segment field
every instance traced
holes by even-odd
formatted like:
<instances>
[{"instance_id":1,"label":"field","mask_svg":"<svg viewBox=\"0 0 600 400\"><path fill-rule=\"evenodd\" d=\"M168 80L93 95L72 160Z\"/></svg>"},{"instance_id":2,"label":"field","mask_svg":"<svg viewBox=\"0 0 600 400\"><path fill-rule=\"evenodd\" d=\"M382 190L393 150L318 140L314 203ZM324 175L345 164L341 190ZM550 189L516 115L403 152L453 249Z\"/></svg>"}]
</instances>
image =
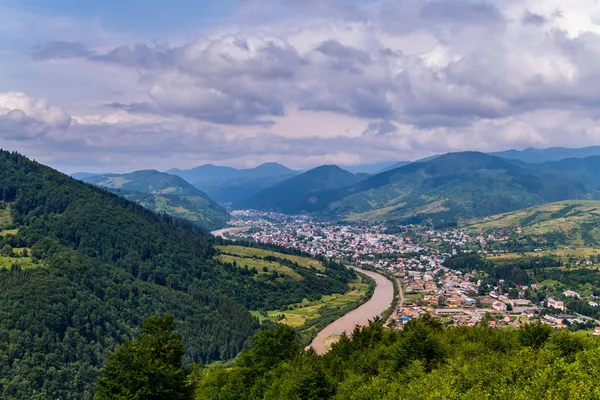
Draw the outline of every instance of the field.
<instances>
[{"instance_id":1,"label":"field","mask_svg":"<svg viewBox=\"0 0 600 400\"><path fill-rule=\"evenodd\" d=\"M247 267L251 269L255 268L258 272L258 274L266 274L275 271L281 274L287 275L297 280L301 280L302 276L289 267L282 265L278 262L268 261L256 258L256 259L225 254L221 254L216 258L222 263L235 263L238 267L243 268ZM263 268L266 267L266 270Z\"/></svg>"},{"instance_id":2,"label":"field","mask_svg":"<svg viewBox=\"0 0 600 400\"><path fill-rule=\"evenodd\" d=\"M353 303L357 303L367 295L369 284L362 281L362 277L351 284L351 289L348 293L324 296L319 300L311 302L305 299L302 303L291 305L288 310L275 310L262 313L258 311L251 312L262 321L266 320L286 324L296 328L299 328L308 323L317 320L322 317L321 312L324 307L331 308L342 308Z\"/></svg>"},{"instance_id":3,"label":"field","mask_svg":"<svg viewBox=\"0 0 600 400\"><path fill-rule=\"evenodd\" d=\"M30 254L32 249L17 248L13 248L14 253L19 256L11 257L0 255L0 269L4 268L11 269L13 265L18 265L23 269L36 268L42 265L40 264L34 264L31 257L24 257L20 256L23 252L25 250Z\"/></svg>"},{"instance_id":4,"label":"field","mask_svg":"<svg viewBox=\"0 0 600 400\"><path fill-rule=\"evenodd\" d=\"M224 254L241 257L247 259L258 258L262 258L270 256L288 260L306 268L315 268L321 271L325 271L325 268L321 262L314 259L280 253L268 250L233 245L231 246L217 246L217 248Z\"/></svg>"},{"instance_id":5,"label":"field","mask_svg":"<svg viewBox=\"0 0 600 400\"><path fill-rule=\"evenodd\" d=\"M577 228L583 223L600 221L600 201L594 201L572 200L552 203L507 213L495 215L477 220L467 222L465 227L476 231L485 231L491 229L497 229L507 227L523 226L525 233L536 235L541 235L549 232L560 231L567 232Z\"/></svg>"},{"instance_id":6,"label":"field","mask_svg":"<svg viewBox=\"0 0 600 400\"><path fill-rule=\"evenodd\" d=\"M511 253L491 254L487 254L486 258L492 261L498 261L503 262L516 261L525 257L535 257L550 256L558 258L565 263L571 259L580 260L589 260L592 256L594 259L594 265L599 264L597 257L600 253L600 248L582 247L563 247L563 248L538 252Z\"/></svg>"}]
</instances>

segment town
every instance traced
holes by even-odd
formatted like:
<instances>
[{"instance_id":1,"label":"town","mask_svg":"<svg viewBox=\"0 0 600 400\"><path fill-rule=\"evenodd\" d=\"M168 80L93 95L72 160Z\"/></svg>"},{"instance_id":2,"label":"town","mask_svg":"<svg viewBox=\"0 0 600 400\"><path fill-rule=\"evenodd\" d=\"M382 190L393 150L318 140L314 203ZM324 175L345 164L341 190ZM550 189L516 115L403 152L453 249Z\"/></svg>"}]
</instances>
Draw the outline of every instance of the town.
<instances>
[{"instance_id":1,"label":"town","mask_svg":"<svg viewBox=\"0 0 600 400\"><path fill-rule=\"evenodd\" d=\"M332 222L305 215L292 216L275 213L250 210L232 211L233 220L229 222L233 228L227 237L233 240L244 240L296 249L313 256L322 256L339 260L358 267L378 270L393 278L401 289L398 303L389 321L399 329L411 319L429 314L448 324L472 326L484 322L493 327L516 327L532 321L540 321L555 328L569 328L573 330L586 330L595 335L600 335L599 322L567 308L565 299L586 300L590 307L598 307L600 300L594 296L584 299L577 291L568 289L552 295L541 284L521 285L507 285L503 278L491 283L482 271L448 268L447 261L462 254L475 253L494 256L507 252L498 245L511 239L512 235L521 233L521 229L500 229L494 233L481 234L455 228L444 230L420 229L416 227L407 228L401 233L388 234L385 225L375 224ZM537 248L533 252L543 251Z\"/></svg>"}]
</instances>

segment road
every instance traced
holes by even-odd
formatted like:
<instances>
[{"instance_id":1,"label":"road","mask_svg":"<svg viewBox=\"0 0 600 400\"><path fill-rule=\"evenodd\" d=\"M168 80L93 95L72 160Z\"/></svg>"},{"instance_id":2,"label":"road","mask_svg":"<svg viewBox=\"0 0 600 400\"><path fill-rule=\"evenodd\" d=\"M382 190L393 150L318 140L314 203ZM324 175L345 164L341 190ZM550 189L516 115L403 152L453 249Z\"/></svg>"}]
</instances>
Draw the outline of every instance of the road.
<instances>
[{"instance_id":1,"label":"road","mask_svg":"<svg viewBox=\"0 0 600 400\"><path fill-rule=\"evenodd\" d=\"M376 287L372 296L368 301L354 310L336 320L319 332L310 345L318 354L324 354L343 332L350 334L357 325L362 326L366 326L370 320L372 320L390 307L394 297L393 283L382 275L374 272L353 268L358 272L365 274L374 279L376 283Z\"/></svg>"}]
</instances>

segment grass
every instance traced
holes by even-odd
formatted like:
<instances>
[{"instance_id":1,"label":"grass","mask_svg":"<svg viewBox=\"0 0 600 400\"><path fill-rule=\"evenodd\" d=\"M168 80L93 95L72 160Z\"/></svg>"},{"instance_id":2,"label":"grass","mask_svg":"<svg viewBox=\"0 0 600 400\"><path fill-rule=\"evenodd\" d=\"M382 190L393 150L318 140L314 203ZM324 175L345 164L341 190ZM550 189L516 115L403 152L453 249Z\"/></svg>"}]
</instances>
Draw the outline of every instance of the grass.
<instances>
[{"instance_id":1,"label":"grass","mask_svg":"<svg viewBox=\"0 0 600 400\"><path fill-rule=\"evenodd\" d=\"M276 271L277 273L287 275L297 280L302 280L302 276L289 267L276 262L272 262L260 259L247 258L225 254L221 254L216 258L222 263L236 263L239 268L243 268L247 265L249 269L256 268L259 275L269 273ZM267 271L262 270L267 266Z\"/></svg>"},{"instance_id":2,"label":"grass","mask_svg":"<svg viewBox=\"0 0 600 400\"><path fill-rule=\"evenodd\" d=\"M551 256L559 258L564 262L568 261L572 257L579 260L589 259L591 255L595 257L600 254L600 248L584 247L579 247L575 248L571 247L567 248L563 247L564 248L553 250L548 250L541 252L510 253L488 254L485 257L493 261L508 261L521 259L524 257L534 257Z\"/></svg>"},{"instance_id":3,"label":"grass","mask_svg":"<svg viewBox=\"0 0 600 400\"><path fill-rule=\"evenodd\" d=\"M321 318L320 310L325 307L332 308L340 308L349 304L358 302L366 296L368 289L368 283L364 283L361 278L359 278L351 284L351 290L343 294L337 294L322 296L319 300L310 302L306 299L301 303L291 305L288 310L274 310L266 312L266 316L257 310L251 313L262 321L270 321L282 323L296 328L300 328L308 322ZM283 319L279 318L283 315Z\"/></svg>"},{"instance_id":4,"label":"grass","mask_svg":"<svg viewBox=\"0 0 600 400\"><path fill-rule=\"evenodd\" d=\"M15 235L18 233L18 229L12 229L8 230L0 230L0 236Z\"/></svg>"},{"instance_id":5,"label":"grass","mask_svg":"<svg viewBox=\"0 0 600 400\"><path fill-rule=\"evenodd\" d=\"M255 257L260 258L270 256L288 260L306 268L315 268L321 271L325 271L325 267L320 261L310 258L293 255L290 255L268 250L256 248L231 245L229 246L217 246L218 249L224 254L246 258L251 258Z\"/></svg>"},{"instance_id":6,"label":"grass","mask_svg":"<svg viewBox=\"0 0 600 400\"><path fill-rule=\"evenodd\" d=\"M408 293L404 294L404 302L407 303L413 303L422 299L423 295L420 293Z\"/></svg>"},{"instance_id":7,"label":"grass","mask_svg":"<svg viewBox=\"0 0 600 400\"><path fill-rule=\"evenodd\" d=\"M23 269L28 269L37 268L41 266L41 264L37 264L33 262L31 257L14 257L0 256L0 268L11 269L13 265L19 265ZM12 250L20 254L22 251L22 249L16 249L16 248Z\"/></svg>"},{"instance_id":8,"label":"grass","mask_svg":"<svg viewBox=\"0 0 600 400\"><path fill-rule=\"evenodd\" d=\"M584 200L571 200L552 203L502 214L495 215L480 219L467 222L465 227L479 232L491 229L496 229L523 225L524 233L535 235L542 235L551 232L561 231L567 233L580 227L582 223L597 221L600 217L600 201Z\"/></svg>"}]
</instances>

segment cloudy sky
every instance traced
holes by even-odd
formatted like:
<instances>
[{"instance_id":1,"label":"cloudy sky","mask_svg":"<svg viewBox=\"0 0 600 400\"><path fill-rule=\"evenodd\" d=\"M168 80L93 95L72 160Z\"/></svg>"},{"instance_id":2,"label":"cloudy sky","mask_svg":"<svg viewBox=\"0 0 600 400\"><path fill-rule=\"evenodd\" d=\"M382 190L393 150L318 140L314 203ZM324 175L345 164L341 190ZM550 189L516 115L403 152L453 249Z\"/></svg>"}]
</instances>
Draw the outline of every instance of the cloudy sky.
<instances>
[{"instance_id":1,"label":"cloudy sky","mask_svg":"<svg viewBox=\"0 0 600 400\"><path fill-rule=\"evenodd\" d=\"M329 163L351 165L415 159L437 153L469 149L482 151L557 146L577 147L600 144L600 0L415 0L375 1L361 0L102 0L0 0L0 147L17 151L67 172L186 168L206 163L244 167L275 160L298 169Z\"/></svg>"}]
</instances>

